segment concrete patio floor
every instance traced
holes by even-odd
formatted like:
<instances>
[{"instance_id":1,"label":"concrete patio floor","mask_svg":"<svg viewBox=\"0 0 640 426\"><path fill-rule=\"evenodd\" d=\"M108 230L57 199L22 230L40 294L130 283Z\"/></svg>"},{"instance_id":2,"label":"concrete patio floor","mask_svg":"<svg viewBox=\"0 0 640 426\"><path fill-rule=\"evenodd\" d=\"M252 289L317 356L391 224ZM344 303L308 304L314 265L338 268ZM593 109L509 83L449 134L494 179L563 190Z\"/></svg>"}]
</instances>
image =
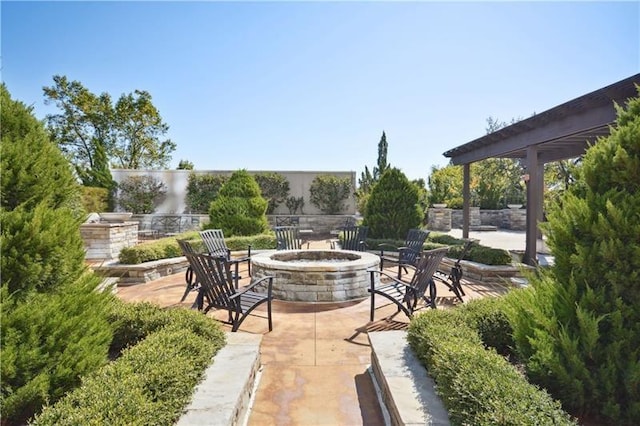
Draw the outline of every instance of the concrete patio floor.
<instances>
[{"instance_id":1,"label":"concrete patio floor","mask_svg":"<svg viewBox=\"0 0 640 426\"><path fill-rule=\"evenodd\" d=\"M375 321L369 322L369 298L339 303L314 303L273 301L273 331L269 333L266 318L266 307L259 309L242 323L239 332L263 334L260 350L262 370L253 405L248 420L248 425L384 425L384 419L368 369L371 361L371 349L367 335L369 331L406 330L409 323L408 318L378 297ZM164 307L183 307L189 309L196 296L192 292L183 303L179 302L185 288L184 273L171 275L145 284L118 288L117 295L124 301L148 301ZM463 285L467 300L504 294L509 287L497 284L485 284L464 280ZM443 284L438 284L437 308L448 308L456 306L455 296ZM216 319L226 320L226 312L217 311L207 314ZM314 241L311 248L328 248L326 241ZM223 324L224 331L230 331L230 326ZM243 280L248 280L245 271Z\"/></svg>"}]
</instances>

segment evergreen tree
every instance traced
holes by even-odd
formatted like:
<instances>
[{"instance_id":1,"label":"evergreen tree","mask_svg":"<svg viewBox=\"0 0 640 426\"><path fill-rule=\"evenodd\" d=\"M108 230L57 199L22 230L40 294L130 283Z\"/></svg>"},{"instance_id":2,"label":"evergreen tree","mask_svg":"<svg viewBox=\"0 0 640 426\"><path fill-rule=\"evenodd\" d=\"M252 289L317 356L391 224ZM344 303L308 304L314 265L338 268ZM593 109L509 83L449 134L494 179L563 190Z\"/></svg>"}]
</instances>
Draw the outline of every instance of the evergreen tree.
<instances>
[{"instance_id":1,"label":"evergreen tree","mask_svg":"<svg viewBox=\"0 0 640 426\"><path fill-rule=\"evenodd\" d=\"M373 187L379 180L382 175L390 166L387 162L387 157L388 145L385 132L383 131L381 138L378 144L378 151L377 166L373 168L373 173L369 170L368 166L365 166L365 170L362 174L358 182L358 189L355 194L357 198L359 211L364 214L365 212L369 196Z\"/></svg>"},{"instance_id":2,"label":"evergreen tree","mask_svg":"<svg viewBox=\"0 0 640 426\"><path fill-rule=\"evenodd\" d=\"M0 116L2 132L1 151L0 207L5 210L12 210L21 206L30 210L46 199L52 209L66 207L80 209L80 190L68 161L49 139L43 125L32 115L32 109L21 102L12 100L4 83L0 88Z\"/></svg>"},{"instance_id":3,"label":"evergreen tree","mask_svg":"<svg viewBox=\"0 0 640 426\"><path fill-rule=\"evenodd\" d=\"M107 292L96 292L100 279L87 269L84 262L84 246L80 235L79 188L68 162L56 146L52 144L42 126L23 103L12 100L4 84L1 88L2 166L1 172L2 204L0 211L0 246L2 279L0 310L2 317L0 371L0 408L4 423L22 424L39 411L44 403L53 403L69 390L78 385L83 375L89 374L107 362L107 354L112 332L110 324L106 321L105 308L112 295Z\"/></svg>"},{"instance_id":4,"label":"evergreen tree","mask_svg":"<svg viewBox=\"0 0 640 426\"><path fill-rule=\"evenodd\" d=\"M216 199L212 202L209 211L210 221L207 227L222 229L225 236L247 236L260 234L268 230L268 224L266 213L268 203L261 195L260 188L255 179L245 170L240 170L233 173L229 180L221 188Z\"/></svg>"},{"instance_id":5,"label":"evergreen tree","mask_svg":"<svg viewBox=\"0 0 640 426\"><path fill-rule=\"evenodd\" d=\"M526 363L528 373L532 379L545 387L571 411L577 414L600 415L613 424L640 424L640 97L628 101L626 109L617 106L617 126L612 128L610 136L600 140L587 151L582 164L577 170L577 181L561 198L560 203L549 212L546 230L555 261L552 272L532 281L533 289L515 295L510 315L518 350Z\"/></svg>"},{"instance_id":6,"label":"evergreen tree","mask_svg":"<svg viewBox=\"0 0 640 426\"><path fill-rule=\"evenodd\" d=\"M363 224L369 227L370 237L381 239L387 238L394 239L404 239L409 229L420 227L424 217L423 210L420 206L420 197L419 188L413 183L397 168L390 168L382 174L379 182L372 189L367 206Z\"/></svg>"}]
</instances>

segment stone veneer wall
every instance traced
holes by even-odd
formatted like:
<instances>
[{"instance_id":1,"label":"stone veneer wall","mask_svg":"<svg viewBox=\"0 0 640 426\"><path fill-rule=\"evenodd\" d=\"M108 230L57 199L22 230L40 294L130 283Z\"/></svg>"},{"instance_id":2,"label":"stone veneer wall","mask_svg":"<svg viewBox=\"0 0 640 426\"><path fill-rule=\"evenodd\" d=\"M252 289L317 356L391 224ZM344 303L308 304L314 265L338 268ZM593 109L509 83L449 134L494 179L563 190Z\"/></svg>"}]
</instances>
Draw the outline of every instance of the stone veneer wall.
<instances>
[{"instance_id":1,"label":"stone veneer wall","mask_svg":"<svg viewBox=\"0 0 640 426\"><path fill-rule=\"evenodd\" d=\"M331 232L343 226L348 219L353 219L354 215L268 215L268 220L271 227L273 228L276 223L276 217L288 217L293 216L299 218L299 229L309 229L313 231L313 236L326 236L331 234Z\"/></svg>"},{"instance_id":2,"label":"stone veneer wall","mask_svg":"<svg viewBox=\"0 0 640 426\"><path fill-rule=\"evenodd\" d=\"M526 209L481 210L477 207L471 207L470 216L470 226L494 226L499 229L520 230L526 230ZM453 228L460 229L463 227L462 209L458 209L436 208L430 207L428 211L428 221L427 228L431 230L447 232Z\"/></svg>"},{"instance_id":3,"label":"stone veneer wall","mask_svg":"<svg viewBox=\"0 0 640 426\"><path fill-rule=\"evenodd\" d=\"M89 260L112 260L117 259L121 250L126 247L130 247L136 245L138 241L138 222L131 221L120 223L108 223L104 222L94 223L85 223L80 226L81 235L83 240L86 251L85 259Z\"/></svg>"},{"instance_id":4,"label":"stone veneer wall","mask_svg":"<svg viewBox=\"0 0 640 426\"><path fill-rule=\"evenodd\" d=\"M203 226L209 222L209 215L187 214L178 215L162 214L140 214L132 216L131 220L139 222L139 230L144 232L152 230L157 231L159 235L170 233L175 234L192 230L201 230ZM348 218L353 218L353 215L267 215L269 225L272 229L276 223L276 217L289 217L294 216L299 218L299 225L300 229L308 229L313 230L313 235L324 236L328 235L334 230L342 226ZM177 220L171 221L165 220L168 218L177 218Z\"/></svg>"}]
</instances>

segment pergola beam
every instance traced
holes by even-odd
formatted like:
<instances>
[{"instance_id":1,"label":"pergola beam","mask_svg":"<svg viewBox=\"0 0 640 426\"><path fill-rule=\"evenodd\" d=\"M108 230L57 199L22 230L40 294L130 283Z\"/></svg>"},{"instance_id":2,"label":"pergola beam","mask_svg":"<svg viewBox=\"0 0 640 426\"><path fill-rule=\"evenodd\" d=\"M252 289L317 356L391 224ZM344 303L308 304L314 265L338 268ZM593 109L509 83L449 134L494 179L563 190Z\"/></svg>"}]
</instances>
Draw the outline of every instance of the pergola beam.
<instances>
[{"instance_id":1,"label":"pergola beam","mask_svg":"<svg viewBox=\"0 0 640 426\"><path fill-rule=\"evenodd\" d=\"M544 163L577 157L583 154L590 145L596 142L598 137L608 135L610 127L615 124L616 116L615 104L624 105L627 100L638 95L638 90L636 86L640 86L640 73L570 101L445 152L443 156L451 158L452 165L464 165L463 182L463 236L468 237L469 233L470 191L470 164L488 158L524 158L529 178L527 185L527 229L524 261L533 265L537 264L537 242L541 235L538 224L543 218L542 206L544 187L543 171Z\"/></svg>"}]
</instances>

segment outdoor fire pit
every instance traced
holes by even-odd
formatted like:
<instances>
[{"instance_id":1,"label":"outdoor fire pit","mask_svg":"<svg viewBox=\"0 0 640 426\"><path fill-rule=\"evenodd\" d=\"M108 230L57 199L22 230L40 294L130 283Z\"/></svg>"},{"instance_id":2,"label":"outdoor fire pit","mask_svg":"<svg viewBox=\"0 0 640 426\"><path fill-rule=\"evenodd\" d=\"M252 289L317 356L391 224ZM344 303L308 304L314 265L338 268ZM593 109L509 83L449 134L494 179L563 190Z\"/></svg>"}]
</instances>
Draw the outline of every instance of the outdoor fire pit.
<instances>
[{"instance_id":1,"label":"outdoor fire pit","mask_svg":"<svg viewBox=\"0 0 640 426\"><path fill-rule=\"evenodd\" d=\"M252 274L255 280L268 275L274 276L273 287L273 295L276 299L292 301L317 302L336 302L363 298L368 296L367 290L370 284L370 279L367 269L372 268L379 268L380 259L377 255L365 252L337 250L284 250L275 252L268 252L252 255Z\"/></svg>"}]
</instances>

